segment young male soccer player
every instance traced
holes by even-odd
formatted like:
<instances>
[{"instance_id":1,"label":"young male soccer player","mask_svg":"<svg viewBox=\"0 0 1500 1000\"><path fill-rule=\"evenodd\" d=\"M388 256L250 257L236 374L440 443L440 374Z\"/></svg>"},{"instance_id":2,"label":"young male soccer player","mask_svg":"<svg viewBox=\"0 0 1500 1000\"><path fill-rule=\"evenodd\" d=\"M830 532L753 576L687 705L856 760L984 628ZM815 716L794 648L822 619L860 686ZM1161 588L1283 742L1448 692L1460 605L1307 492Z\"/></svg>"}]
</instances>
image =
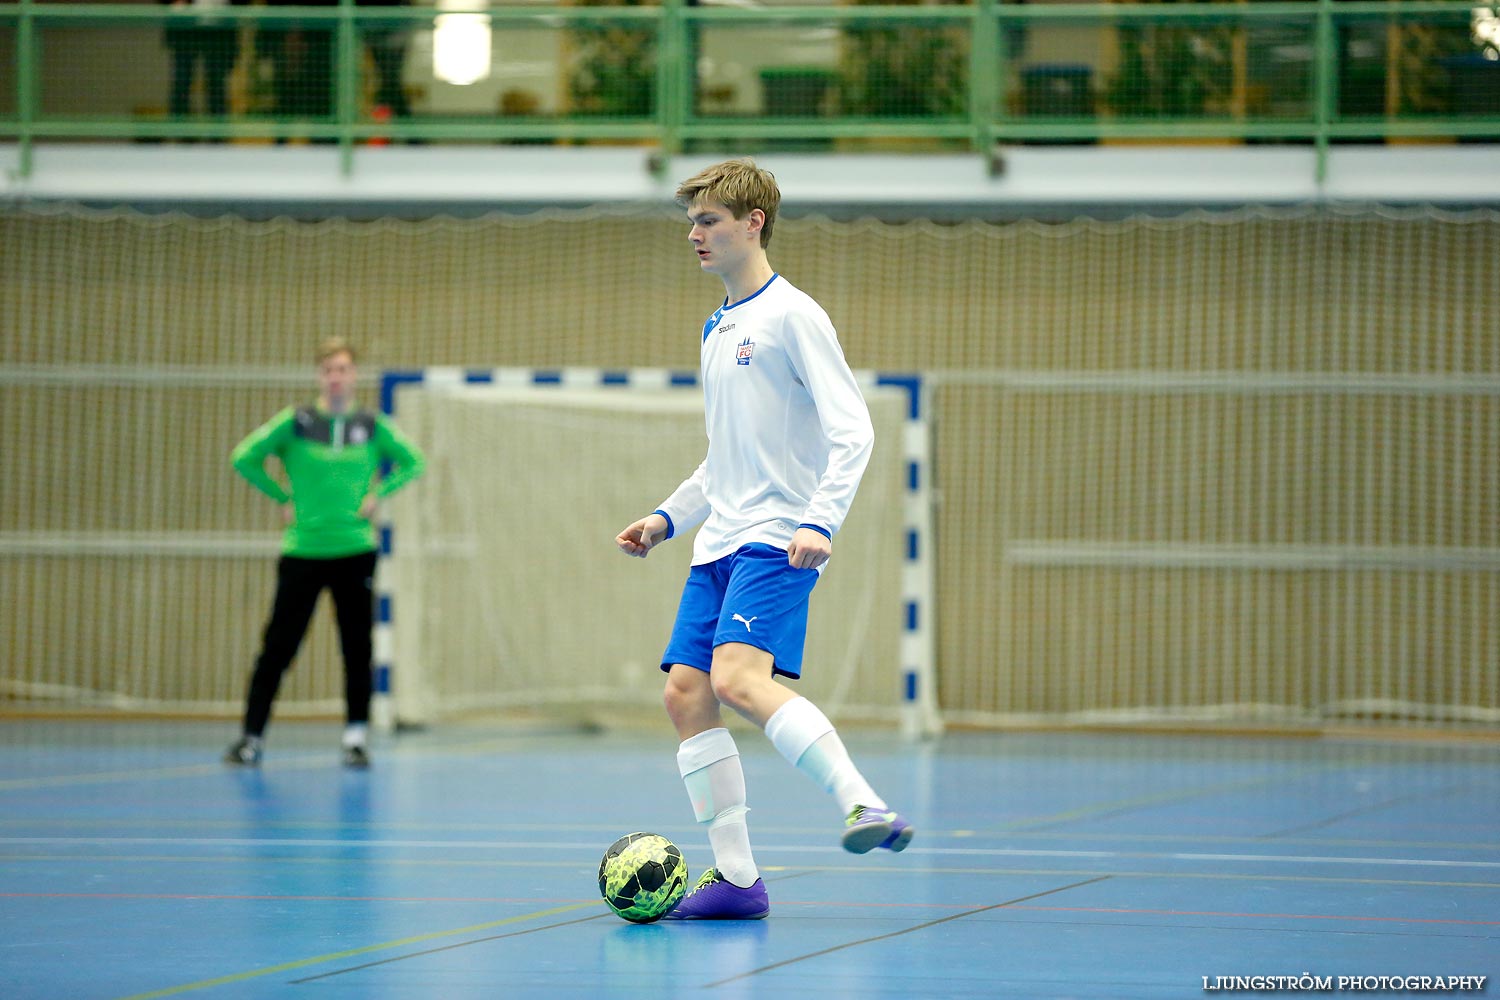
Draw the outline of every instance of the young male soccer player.
<instances>
[{"instance_id":1,"label":"young male soccer player","mask_svg":"<svg viewBox=\"0 0 1500 1000\"><path fill-rule=\"evenodd\" d=\"M722 703L761 727L782 756L835 797L846 818L842 845L853 853L905 849L915 830L877 795L855 767L832 724L818 708L775 678L800 676L809 600L874 447L870 415L825 311L771 268L765 255L781 196L773 176L746 159L716 164L683 183L675 194L692 222L689 238L703 270L722 278L727 298L702 328L701 365L709 443L706 459L656 511L621 530L615 542L624 553L643 558L659 543L699 524L692 564L664 659L666 707L681 740L677 760L698 821L707 826L715 861L668 919L757 919L769 914L768 896L752 855L746 822L746 789L737 747L720 714Z\"/></svg>"},{"instance_id":2,"label":"young male soccer player","mask_svg":"<svg viewBox=\"0 0 1500 1000\"><path fill-rule=\"evenodd\" d=\"M373 581L378 549L373 521L377 498L388 496L423 473L424 457L385 417L355 406L356 367L354 349L340 337L325 341L317 350L317 405L286 408L243 440L232 452L232 464L252 485L281 505L286 523L274 603L249 686L242 737L226 751L225 763L254 767L261 762L263 735L280 682L299 648L322 590L330 589L335 605L345 671L346 727L342 741L345 766L368 767L367 734L371 688ZM273 454L280 460L291 488L290 494L265 469L265 460ZM377 483L379 466L389 460L395 468Z\"/></svg>"}]
</instances>

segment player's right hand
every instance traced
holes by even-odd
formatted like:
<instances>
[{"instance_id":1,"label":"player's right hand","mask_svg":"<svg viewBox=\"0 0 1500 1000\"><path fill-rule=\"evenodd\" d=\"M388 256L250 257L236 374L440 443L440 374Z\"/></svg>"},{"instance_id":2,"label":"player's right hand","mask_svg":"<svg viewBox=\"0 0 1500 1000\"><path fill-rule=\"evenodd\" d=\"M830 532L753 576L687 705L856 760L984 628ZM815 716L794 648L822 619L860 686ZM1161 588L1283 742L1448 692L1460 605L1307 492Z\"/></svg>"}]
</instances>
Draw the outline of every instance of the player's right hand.
<instances>
[{"instance_id":1,"label":"player's right hand","mask_svg":"<svg viewBox=\"0 0 1500 1000\"><path fill-rule=\"evenodd\" d=\"M662 515L654 513L634 522L618 534L616 540L617 547L627 555L645 558L653 547L666 539L668 523Z\"/></svg>"}]
</instances>

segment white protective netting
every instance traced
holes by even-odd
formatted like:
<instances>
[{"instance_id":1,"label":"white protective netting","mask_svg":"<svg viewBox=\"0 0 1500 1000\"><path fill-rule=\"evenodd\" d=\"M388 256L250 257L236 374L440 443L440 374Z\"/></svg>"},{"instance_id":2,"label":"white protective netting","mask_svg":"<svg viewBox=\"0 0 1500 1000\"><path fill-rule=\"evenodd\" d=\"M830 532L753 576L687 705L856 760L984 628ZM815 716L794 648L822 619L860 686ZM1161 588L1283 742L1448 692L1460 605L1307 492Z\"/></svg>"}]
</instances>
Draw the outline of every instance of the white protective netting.
<instances>
[{"instance_id":1,"label":"white protective netting","mask_svg":"<svg viewBox=\"0 0 1500 1000\"><path fill-rule=\"evenodd\" d=\"M1186 213L1182 217L893 223L789 215L777 222L772 261L829 311L854 369L925 373L933 438L936 694L946 720L986 725L1249 720L1312 726L1347 722L1493 728L1500 720L1500 362L1494 271L1500 256L1500 213L1369 207ZM0 708L236 713L274 585L276 512L228 469L229 448L278 409L312 393L311 347L325 335L344 334L364 347L367 402L378 368L695 368L700 326L723 292L689 260L684 221L676 209L597 207L462 219L295 222L15 206L0 211L0 415L7 448L0 488ZM338 711L340 671L327 613L319 614L277 712ZM658 561L604 560L636 593L671 604L686 546L669 584L653 580ZM535 618L584 616L578 573L571 588L526 602ZM649 674L670 615L660 610L637 649L610 655ZM670 462L620 506L653 505L692 465ZM547 554L527 522L513 527L515 574ZM624 465L653 455L579 452L578 464L598 464L612 491ZM443 503L444 473L437 469L401 500ZM533 474L501 446L493 458L522 490ZM433 446L405 409L396 418L424 448ZM845 704L883 704L852 686ZM617 512L587 530L613 537ZM813 616L842 572L837 558ZM855 516L871 513L868 482Z\"/></svg>"},{"instance_id":2,"label":"white protective netting","mask_svg":"<svg viewBox=\"0 0 1500 1000\"><path fill-rule=\"evenodd\" d=\"M9 475L0 479L0 704L20 709L232 715L242 711L246 685L274 593L282 523L275 505L231 471L228 452L240 438L290 402L309 399L309 370L76 365L0 371L0 425L7 430ZM296 667L283 681L278 716L341 713L342 674L330 612L316 615Z\"/></svg>"},{"instance_id":3,"label":"white protective netting","mask_svg":"<svg viewBox=\"0 0 1500 1000\"><path fill-rule=\"evenodd\" d=\"M1326 726L1356 721L1494 724L1500 720L1500 554L1495 531L1500 508L1500 383L1450 378L1312 379L1205 373L1164 378L1138 372L1080 376L986 373L955 375L936 390L940 491L945 507L989 512L961 534L942 533L939 662L948 667L956 650L984 649L991 670L943 671L942 703L948 720L983 723L1262 723Z\"/></svg>"},{"instance_id":4,"label":"white protective netting","mask_svg":"<svg viewBox=\"0 0 1500 1000\"><path fill-rule=\"evenodd\" d=\"M702 459L705 449L701 393L695 390L508 388L433 385L405 387L399 393L398 413L402 428L422 443L430 462L426 484L392 503L393 549L382 580L394 599L394 701L399 722L419 723L467 712L538 706L603 724L662 711L660 661L691 557L691 535L674 539L640 561L617 552L613 539L622 527L655 508ZM896 719L904 682L899 654L902 615L904 391L869 390L878 445L828 567L813 594L803 677L794 686L838 718Z\"/></svg>"}]
</instances>

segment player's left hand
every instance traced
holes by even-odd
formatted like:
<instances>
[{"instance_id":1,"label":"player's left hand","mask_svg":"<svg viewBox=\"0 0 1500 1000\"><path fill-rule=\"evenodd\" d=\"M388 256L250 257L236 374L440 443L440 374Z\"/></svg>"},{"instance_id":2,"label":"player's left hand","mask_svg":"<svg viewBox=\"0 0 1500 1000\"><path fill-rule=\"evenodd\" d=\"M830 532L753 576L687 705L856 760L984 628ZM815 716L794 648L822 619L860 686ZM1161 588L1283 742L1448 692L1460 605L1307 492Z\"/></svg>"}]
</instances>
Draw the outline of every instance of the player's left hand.
<instances>
[{"instance_id":1,"label":"player's left hand","mask_svg":"<svg viewBox=\"0 0 1500 1000\"><path fill-rule=\"evenodd\" d=\"M831 540L821 533L810 528L801 527L797 529L788 548L788 561L793 568L817 569L827 562L831 555Z\"/></svg>"},{"instance_id":2,"label":"player's left hand","mask_svg":"<svg viewBox=\"0 0 1500 1000\"><path fill-rule=\"evenodd\" d=\"M359 509L358 516L362 519L369 520L374 517L377 507L377 498L372 494L365 497Z\"/></svg>"}]
</instances>

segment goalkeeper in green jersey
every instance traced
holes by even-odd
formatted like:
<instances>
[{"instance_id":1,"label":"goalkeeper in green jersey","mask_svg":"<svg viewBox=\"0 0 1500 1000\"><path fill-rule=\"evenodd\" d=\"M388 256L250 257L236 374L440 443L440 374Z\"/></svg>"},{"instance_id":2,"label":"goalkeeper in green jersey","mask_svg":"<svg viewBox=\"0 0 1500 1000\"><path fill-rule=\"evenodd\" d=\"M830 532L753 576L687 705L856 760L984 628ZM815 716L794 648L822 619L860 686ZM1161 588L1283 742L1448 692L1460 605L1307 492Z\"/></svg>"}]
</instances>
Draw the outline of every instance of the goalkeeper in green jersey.
<instances>
[{"instance_id":1,"label":"goalkeeper in green jersey","mask_svg":"<svg viewBox=\"0 0 1500 1000\"><path fill-rule=\"evenodd\" d=\"M335 605L345 671L346 726L343 738L343 762L350 767L368 767L368 722L372 683L373 580L378 551L373 519L377 503L423 473L422 453L381 415L356 407L354 396L357 374L354 349L340 337L324 342L317 351L317 404L285 409L241 441L232 454L232 464L252 485L281 505L286 523L274 602L250 681L242 735L225 754L226 763L251 767L260 764L264 731L282 678L298 650L322 590L329 589ZM290 488L266 472L266 458L278 458ZM380 478L379 469L388 462L392 471Z\"/></svg>"}]
</instances>

